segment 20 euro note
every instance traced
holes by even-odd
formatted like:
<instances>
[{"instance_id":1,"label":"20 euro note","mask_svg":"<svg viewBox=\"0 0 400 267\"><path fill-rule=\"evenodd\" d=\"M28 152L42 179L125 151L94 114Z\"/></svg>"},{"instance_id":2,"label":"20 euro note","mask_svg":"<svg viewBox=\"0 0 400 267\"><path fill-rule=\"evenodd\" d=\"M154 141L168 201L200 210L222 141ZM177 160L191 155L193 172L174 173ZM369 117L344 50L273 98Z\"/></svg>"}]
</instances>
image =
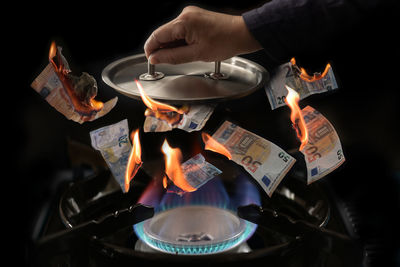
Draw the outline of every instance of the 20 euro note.
<instances>
[{"instance_id":1,"label":"20 euro note","mask_svg":"<svg viewBox=\"0 0 400 267\"><path fill-rule=\"evenodd\" d=\"M57 64L50 58L50 62L31 84L31 87L38 93L54 108L68 119L72 120L81 124L87 121L92 121L105 115L116 105L118 98L117 96L103 104L93 98L97 95L97 83L94 77L84 72L79 76L72 75L67 61L61 52L61 47L56 48L57 53L54 57L59 59ZM101 106L101 108L94 107L96 104Z\"/></svg>"},{"instance_id":2,"label":"20 euro note","mask_svg":"<svg viewBox=\"0 0 400 267\"><path fill-rule=\"evenodd\" d=\"M309 184L325 176L340 166L345 160L339 137L331 123L319 112L310 106L307 106L302 109L302 115L304 119L308 133L308 141L304 148L300 151L304 154L307 168L307 183Z\"/></svg>"},{"instance_id":3,"label":"20 euro note","mask_svg":"<svg viewBox=\"0 0 400 267\"><path fill-rule=\"evenodd\" d=\"M313 94L322 93L333 90L338 88L336 80L331 66L329 64L329 69L325 75L314 81L308 81L301 78L301 70L294 64L294 60L292 58L291 62L286 63L281 65L277 68L270 81L266 86L265 89L267 95L272 109L273 110L279 107L286 105L285 100L287 93L286 85L292 88L299 93L300 99L303 99Z\"/></svg>"},{"instance_id":4,"label":"20 euro note","mask_svg":"<svg viewBox=\"0 0 400 267\"><path fill-rule=\"evenodd\" d=\"M181 167L184 174L188 183L193 187L197 189L216 176L222 173L222 171L206 161L203 155L199 153L193 157L181 164Z\"/></svg>"},{"instance_id":5,"label":"20 euro note","mask_svg":"<svg viewBox=\"0 0 400 267\"><path fill-rule=\"evenodd\" d=\"M176 124L171 124L164 120L157 118L153 116L146 116L146 118L143 126L144 132L161 132L170 131L175 128L184 130L188 132L197 131L201 130L210 117L214 110L215 105L190 105L187 113L182 114L180 120Z\"/></svg>"},{"instance_id":6,"label":"20 euro note","mask_svg":"<svg viewBox=\"0 0 400 267\"><path fill-rule=\"evenodd\" d=\"M93 148L100 151L102 155L110 169L114 177L119 184L123 192L125 192L125 173L127 164L129 157L130 152L132 147L129 138L129 131L127 119L125 119L115 124L109 125L96 130L90 132L91 142Z\"/></svg>"},{"instance_id":7,"label":"20 euro note","mask_svg":"<svg viewBox=\"0 0 400 267\"><path fill-rule=\"evenodd\" d=\"M234 162L244 167L244 168L261 186L270 197L283 178L293 165L296 160L282 149L271 142L232 123L226 120L219 129L211 137L226 147L231 154Z\"/></svg>"},{"instance_id":8,"label":"20 euro note","mask_svg":"<svg viewBox=\"0 0 400 267\"><path fill-rule=\"evenodd\" d=\"M203 155L199 153L193 157L181 164L182 171L186 180L191 187L196 189L196 190L218 175L223 172L210 163L206 161ZM176 186L173 187L177 187L172 190L168 190L168 192L172 192L181 195L186 192Z\"/></svg>"}]
</instances>

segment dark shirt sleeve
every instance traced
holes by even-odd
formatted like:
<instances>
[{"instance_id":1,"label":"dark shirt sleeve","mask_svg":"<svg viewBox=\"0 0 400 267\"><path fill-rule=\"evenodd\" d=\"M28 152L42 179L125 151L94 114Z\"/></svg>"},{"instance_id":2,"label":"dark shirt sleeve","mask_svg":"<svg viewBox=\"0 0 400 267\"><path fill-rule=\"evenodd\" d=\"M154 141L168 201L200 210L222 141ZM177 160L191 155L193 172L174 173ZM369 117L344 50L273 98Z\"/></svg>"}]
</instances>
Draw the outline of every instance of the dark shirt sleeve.
<instances>
[{"instance_id":1,"label":"dark shirt sleeve","mask_svg":"<svg viewBox=\"0 0 400 267\"><path fill-rule=\"evenodd\" d=\"M270 59L280 64L301 53L320 50L336 39L345 36L344 32L357 28L365 17L381 4L382 1L374 0L360 0L360 3L356 1L336 0L273 0L260 7L247 12L242 15L249 30L262 46Z\"/></svg>"}]
</instances>

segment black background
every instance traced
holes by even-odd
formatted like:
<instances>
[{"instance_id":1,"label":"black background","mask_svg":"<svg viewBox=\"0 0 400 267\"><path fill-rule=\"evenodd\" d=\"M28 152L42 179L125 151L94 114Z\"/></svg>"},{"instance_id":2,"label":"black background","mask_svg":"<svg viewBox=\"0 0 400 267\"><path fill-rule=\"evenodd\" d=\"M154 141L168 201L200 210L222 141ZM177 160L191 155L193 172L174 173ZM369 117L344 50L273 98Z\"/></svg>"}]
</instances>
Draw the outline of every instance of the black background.
<instances>
[{"instance_id":1,"label":"black background","mask_svg":"<svg viewBox=\"0 0 400 267\"><path fill-rule=\"evenodd\" d=\"M176 17L188 2L174 1L135 3L101 1L90 4L63 2L57 2L47 5L39 3L15 5L11 18L4 22L7 36L3 50L4 58L10 58L3 65L4 96L2 106L6 149L3 180L4 211L3 222L12 222L3 228L11 237L8 248L18 254L17 260L25 263L26 248L32 221L42 200L50 195L52 175L58 170L70 168L70 164L66 150L67 138L90 145L89 131L128 118L130 129L142 126L144 105L119 94L106 86L100 79L101 70L109 63L118 58L143 52L143 45L150 33L160 25ZM395 262L395 250L398 246L399 223L394 216L399 213L400 185L399 104L399 58L397 10L386 9L365 20L360 28L352 29L344 36L338 36L337 41L319 49L295 56L299 64L310 71L323 69L328 60L332 64L341 88L333 93L309 97L301 103L302 107L309 104L329 119L339 134L346 159L345 164L327 179L332 179L343 197L355 199L370 220L368 224L373 234L383 240L389 251L388 256ZM82 125L69 121L48 104L29 85L48 63L48 50L52 39L63 48L63 53L75 73L85 71L95 76L99 87L98 99L105 101L118 94L119 100L116 107L105 117ZM298 145L289 123L289 111L286 107L271 111L264 91L260 90L252 96L222 104L217 111L227 111L243 127L268 139L285 149L290 149ZM209 9L231 13L240 13L257 5L261 1L248 1L234 4L228 1L195 1L190 3ZM272 70L273 66L261 52L246 56ZM212 115L208 129L213 132L213 126L221 123L221 116ZM174 131L176 135L183 136L187 134ZM400 257L397 251L397 264Z\"/></svg>"}]
</instances>

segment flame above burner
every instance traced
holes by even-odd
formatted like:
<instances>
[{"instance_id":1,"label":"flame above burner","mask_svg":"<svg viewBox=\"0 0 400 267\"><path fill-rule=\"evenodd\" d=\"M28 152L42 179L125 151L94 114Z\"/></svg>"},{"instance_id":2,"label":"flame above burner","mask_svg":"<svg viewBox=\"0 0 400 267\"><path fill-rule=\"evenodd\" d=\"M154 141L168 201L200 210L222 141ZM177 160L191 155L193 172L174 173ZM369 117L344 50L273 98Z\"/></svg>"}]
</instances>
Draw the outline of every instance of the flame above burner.
<instances>
[{"instance_id":1,"label":"flame above burner","mask_svg":"<svg viewBox=\"0 0 400 267\"><path fill-rule=\"evenodd\" d=\"M308 141L308 133L305 122L298 104L299 100L299 94L294 90L288 86L286 86L287 90L288 90L288 94L285 100L286 104L290 107L291 111L290 119L291 119L293 127L296 130L297 136L301 142L300 148L299 149L300 151L304 148Z\"/></svg>"},{"instance_id":2,"label":"flame above burner","mask_svg":"<svg viewBox=\"0 0 400 267\"><path fill-rule=\"evenodd\" d=\"M226 147L221 144L218 142L208 134L204 132L201 133L201 134L203 142L204 142L205 146L205 150L209 150L223 155L227 157L230 161L232 159L232 155L231 154Z\"/></svg>"},{"instance_id":3,"label":"flame above burner","mask_svg":"<svg viewBox=\"0 0 400 267\"><path fill-rule=\"evenodd\" d=\"M187 181L181 167L182 158L182 154L179 148L171 148L166 139L162 146L162 151L165 157L165 172L167 176L175 185L181 189L186 192L191 192L196 191L196 188L192 187ZM167 186L167 181L165 177L163 183L165 189Z\"/></svg>"},{"instance_id":4,"label":"flame above burner","mask_svg":"<svg viewBox=\"0 0 400 267\"><path fill-rule=\"evenodd\" d=\"M133 143L132 147L128 161L125 174L125 192L129 192L130 182L134 177L139 169L142 165L141 156L141 147L139 137L139 130L137 129L131 133L131 138Z\"/></svg>"}]
</instances>

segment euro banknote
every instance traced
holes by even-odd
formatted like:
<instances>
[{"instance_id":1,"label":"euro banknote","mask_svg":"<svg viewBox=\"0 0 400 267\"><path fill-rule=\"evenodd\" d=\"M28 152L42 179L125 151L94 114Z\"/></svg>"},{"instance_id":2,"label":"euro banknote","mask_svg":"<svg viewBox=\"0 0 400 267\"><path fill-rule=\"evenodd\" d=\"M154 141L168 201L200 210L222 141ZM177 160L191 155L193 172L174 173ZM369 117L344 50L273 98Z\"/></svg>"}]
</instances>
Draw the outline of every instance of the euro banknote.
<instances>
[{"instance_id":1,"label":"euro banknote","mask_svg":"<svg viewBox=\"0 0 400 267\"><path fill-rule=\"evenodd\" d=\"M302 109L302 115L306 124L306 128L308 132L308 141L304 148L300 151L304 154L307 168L307 183L309 184L325 176L340 166L345 160L339 137L331 123L319 112L310 106L307 106Z\"/></svg>"},{"instance_id":2,"label":"euro banknote","mask_svg":"<svg viewBox=\"0 0 400 267\"><path fill-rule=\"evenodd\" d=\"M197 131L201 130L210 117L214 110L215 105L190 105L188 112L181 115L179 122L172 125L165 121L166 120L159 119L153 116L146 116L146 118L143 126L144 132L161 132L170 131L175 128L184 130L188 132Z\"/></svg>"},{"instance_id":3,"label":"euro banknote","mask_svg":"<svg viewBox=\"0 0 400 267\"><path fill-rule=\"evenodd\" d=\"M61 53L61 47L58 47L57 52L60 59L59 65L60 64L62 71L55 69L58 67L50 62L39 75L35 79L31 84L31 87L45 99L51 106L64 115L67 119L72 120L81 124L87 121L92 121L105 115L116 105L118 98L117 96L103 104L99 101L94 102L94 98L97 94L97 83L94 77L84 72L81 76L77 76L70 74L71 71L65 58ZM102 108L90 108L92 103L102 104ZM77 106L84 107L86 108L81 110ZM72 88L66 88L67 83ZM75 99L71 98L76 95Z\"/></svg>"},{"instance_id":4,"label":"euro banknote","mask_svg":"<svg viewBox=\"0 0 400 267\"><path fill-rule=\"evenodd\" d=\"M222 171L217 168L213 165L207 162L202 154L199 153L193 157L181 164L181 167L184 174L188 183L193 187L197 189L209 181L209 180L222 173Z\"/></svg>"},{"instance_id":5,"label":"euro banknote","mask_svg":"<svg viewBox=\"0 0 400 267\"><path fill-rule=\"evenodd\" d=\"M278 146L267 140L228 121L225 121L217 131L212 136L215 140L225 146L232 155L232 160L243 167L260 185L267 194L271 197L274 191L295 162L295 159Z\"/></svg>"},{"instance_id":6,"label":"euro banknote","mask_svg":"<svg viewBox=\"0 0 400 267\"><path fill-rule=\"evenodd\" d=\"M125 192L125 174L126 166L128 161L131 148L132 147L129 138L129 131L127 119L126 119L114 124L106 126L90 132L91 142L93 148L100 151L103 157L111 171L114 177L120 186L123 192Z\"/></svg>"},{"instance_id":7,"label":"euro banknote","mask_svg":"<svg viewBox=\"0 0 400 267\"><path fill-rule=\"evenodd\" d=\"M333 72L332 67L330 67L327 73L321 78L317 80L313 81L307 81L301 78L300 75L301 72L298 67L291 62L289 62L279 66L276 70L269 83L266 85L265 90L269 100L270 104L272 110L286 105L285 100L287 93L286 85L292 88L299 93L300 100L305 98L313 94L322 93L333 90L338 88L335 76Z\"/></svg>"}]
</instances>

